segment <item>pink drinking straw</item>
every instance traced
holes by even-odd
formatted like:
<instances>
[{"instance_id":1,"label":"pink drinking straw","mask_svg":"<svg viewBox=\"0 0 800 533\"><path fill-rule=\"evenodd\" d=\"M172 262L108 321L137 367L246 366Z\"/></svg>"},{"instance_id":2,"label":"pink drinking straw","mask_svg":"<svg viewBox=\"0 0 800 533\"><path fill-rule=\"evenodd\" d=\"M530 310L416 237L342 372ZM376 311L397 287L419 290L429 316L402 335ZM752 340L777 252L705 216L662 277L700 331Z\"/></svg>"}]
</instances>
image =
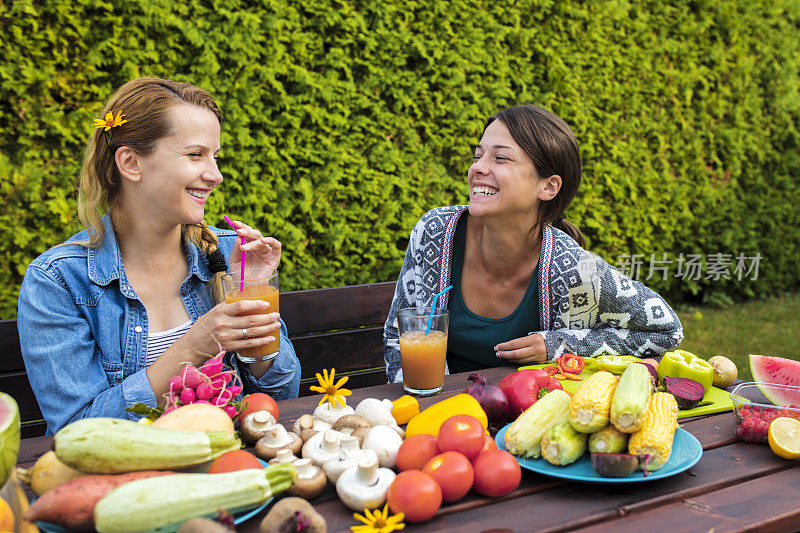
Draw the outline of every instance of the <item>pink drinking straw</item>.
<instances>
[{"instance_id":1,"label":"pink drinking straw","mask_svg":"<svg viewBox=\"0 0 800 533\"><path fill-rule=\"evenodd\" d=\"M243 292L244 284L245 255L245 251L243 249L241 253L240 270L240 292ZM224 218L234 231L238 231L231 220L227 215L223 215ZM241 241L241 245L244 245L246 243L246 239L244 237L240 237Z\"/></svg>"}]
</instances>

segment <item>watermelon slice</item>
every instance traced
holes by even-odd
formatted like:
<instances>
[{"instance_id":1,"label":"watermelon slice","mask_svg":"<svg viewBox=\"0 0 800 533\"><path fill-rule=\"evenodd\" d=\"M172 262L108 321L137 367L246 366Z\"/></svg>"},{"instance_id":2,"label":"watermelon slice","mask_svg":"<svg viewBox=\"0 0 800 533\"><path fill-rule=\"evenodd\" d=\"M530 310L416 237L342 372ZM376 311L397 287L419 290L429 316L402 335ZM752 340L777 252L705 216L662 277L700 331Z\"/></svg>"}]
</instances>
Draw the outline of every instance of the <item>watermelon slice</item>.
<instances>
[{"instance_id":1,"label":"watermelon slice","mask_svg":"<svg viewBox=\"0 0 800 533\"><path fill-rule=\"evenodd\" d=\"M20 419L18 406L16 402L10 395L0 392L0 487L7 481L16 465L18 455L20 440Z\"/></svg>"},{"instance_id":2,"label":"watermelon slice","mask_svg":"<svg viewBox=\"0 0 800 533\"><path fill-rule=\"evenodd\" d=\"M750 368L755 382L780 385L783 387L772 387L758 386L763 395L775 405L784 407L800 405L800 362L784 358L750 354Z\"/></svg>"}]
</instances>

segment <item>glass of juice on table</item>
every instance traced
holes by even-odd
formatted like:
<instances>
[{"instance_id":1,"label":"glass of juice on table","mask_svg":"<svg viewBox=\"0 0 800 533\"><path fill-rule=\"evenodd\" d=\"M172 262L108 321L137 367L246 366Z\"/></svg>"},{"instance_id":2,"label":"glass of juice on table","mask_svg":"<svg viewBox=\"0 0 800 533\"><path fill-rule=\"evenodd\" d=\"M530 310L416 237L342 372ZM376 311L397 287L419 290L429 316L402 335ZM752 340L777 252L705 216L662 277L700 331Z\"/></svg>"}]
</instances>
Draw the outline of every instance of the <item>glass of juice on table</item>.
<instances>
[{"instance_id":1,"label":"glass of juice on table","mask_svg":"<svg viewBox=\"0 0 800 533\"><path fill-rule=\"evenodd\" d=\"M230 277L223 278L223 286L226 302L231 303L242 300L262 300L270 303L266 313L279 312L278 272L277 271L263 277L241 280L236 280ZM272 360L279 352L279 330L269 334L277 339L266 345L241 350L237 351L237 355L240 360L246 363Z\"/></svg>"},{"instance_id":2,"label":"glass of juice on table","mask_svg":"<svg viewBox=\"0 0 800 533\"><path fill-rule=\"evenodd\" d=\"M398 313L399 339L404 389L410 393L422 396L436 394L443 389L447 343L449 315L447 309L434 309L430 330L426 333L429 318L431 314L430 308L402 308Z\"/></svg>"}]
</instances>

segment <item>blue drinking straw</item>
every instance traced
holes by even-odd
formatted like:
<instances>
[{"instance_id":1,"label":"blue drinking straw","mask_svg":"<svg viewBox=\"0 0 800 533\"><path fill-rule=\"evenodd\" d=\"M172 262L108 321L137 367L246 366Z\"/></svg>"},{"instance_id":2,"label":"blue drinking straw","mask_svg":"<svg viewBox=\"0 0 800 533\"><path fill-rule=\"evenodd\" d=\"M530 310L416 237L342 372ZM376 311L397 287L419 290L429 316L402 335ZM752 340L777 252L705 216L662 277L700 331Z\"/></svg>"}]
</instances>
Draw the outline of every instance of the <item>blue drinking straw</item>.
<instances>
[{"instance_id":1,"label":"blue drinking straw","mask_svg":"<svg viewBox=\"0 0 800 533\"><path fill-rule=\"evenodd\" d=\"M429 332L431 327L433 316L436 306L437 301L440 296L445 293L454 286L450 285L440 292L434 296L430 314L428 322L427 321L426 336Z\"/></svg>"}]
</instances>

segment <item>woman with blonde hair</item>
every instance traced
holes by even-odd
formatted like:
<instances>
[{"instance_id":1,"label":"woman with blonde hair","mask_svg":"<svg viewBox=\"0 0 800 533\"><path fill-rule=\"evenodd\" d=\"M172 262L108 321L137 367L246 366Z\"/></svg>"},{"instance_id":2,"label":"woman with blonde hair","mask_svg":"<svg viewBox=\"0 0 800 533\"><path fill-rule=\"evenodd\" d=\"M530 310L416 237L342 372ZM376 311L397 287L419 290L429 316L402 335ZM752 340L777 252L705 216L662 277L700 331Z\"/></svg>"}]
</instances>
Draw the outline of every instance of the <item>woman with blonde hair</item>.
<instances>
[{"instance_id":1,"label":"woman with blonde hair","mask_svg":"<svg viewBox=\"0 0 800 533\"><path fill-rule=\"evenodd\" d=\"M280 317L262 301L225 302L220 281L227 270L238 273L243 251L248 273L276 271L281 255L281 243L236 220L236 231L212 228L204 220L204 207L209 195L223 180L216 163L220 145L221 112L209 93L190 84L155 78L139 78L124 84L106 104L87 148L79 184L78 213L86 229L38 257L28 267L19 296L18 323L22 352L29 379L51 434L75 419L100 416L136 418L125 409L141 402L153 407L164 405L170 377L178 375L186 361L199 366L213 354L263 346L280 337L280 350L273 360L245 364L228 354L225 361L236 369L246 392L263 391L278 399L298 396L300 366Z\"/></svg>"}]
</instances>

